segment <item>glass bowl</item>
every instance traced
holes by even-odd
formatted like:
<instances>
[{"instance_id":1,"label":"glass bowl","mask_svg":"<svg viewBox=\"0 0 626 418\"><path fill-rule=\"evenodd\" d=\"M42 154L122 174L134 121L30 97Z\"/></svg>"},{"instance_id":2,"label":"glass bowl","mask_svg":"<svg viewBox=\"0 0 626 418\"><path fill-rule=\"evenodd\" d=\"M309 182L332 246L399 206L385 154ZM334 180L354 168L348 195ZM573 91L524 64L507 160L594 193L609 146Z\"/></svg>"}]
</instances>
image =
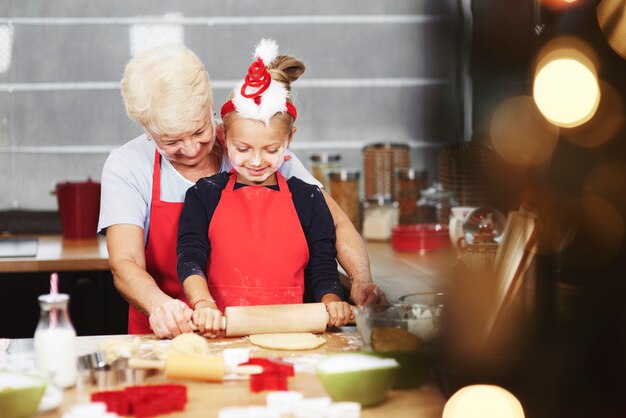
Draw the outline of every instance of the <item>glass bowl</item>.
<instances>
[{"instance_id":1,"label":"glass bowl","mask_svg":"<svg viewBox=\"0 0 626 418\"><path fill-rule=\"evenodd\" d=\"M363 306L356 309L356 319L357 329L364 340L367 350L378 356L393 358L400 364L400 371L394 387L399 388L415 387L420 385L428 373L436 356L438 338L441 333L441 322L444 304L444 292L427 292L407 295L400 298L400 303L383 306Z\"/></svg>"}]
</instances>

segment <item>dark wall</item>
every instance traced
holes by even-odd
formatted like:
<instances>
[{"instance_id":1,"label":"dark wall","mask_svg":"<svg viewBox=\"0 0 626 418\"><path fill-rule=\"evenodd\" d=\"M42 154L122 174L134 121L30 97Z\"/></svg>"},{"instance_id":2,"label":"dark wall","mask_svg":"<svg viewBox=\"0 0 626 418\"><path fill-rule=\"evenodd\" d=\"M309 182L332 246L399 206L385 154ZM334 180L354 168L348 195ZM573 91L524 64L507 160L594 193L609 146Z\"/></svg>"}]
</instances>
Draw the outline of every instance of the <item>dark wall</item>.
<instances>
[{"instance_id":1,"label":"dark wall","mask_svg":"<svg viewBox=\"0 0 626 418\"><path fill-rule=\"evenodd\" d=\"M520 192L527 189L542 190L531 196L539 210L550 207L550 216L540 212L541 231L537 270L537 295L547 306L539 307L535 339L520 366L497 382L510 388L522 401L527 417L626 417L626 312L626 246L624 242L626 218L626 130L623 125L607 143L593 147L576 146L566 140L567 130L562 129L551 161L539 171L507 167L495 173L501 181L494 200L500 207L508 210L517 208L522 202ZM538 1L506 0L475 0L472 5L474 17L474 33L472 56L474 141L489 144L489 124L492 112L501 101L513 95L532 95L531 66L538 49L557 35L573 35L589 43L598 58L598 77L612 85L623 104L626 100L626 60L612 50L599 26L596 15L597 1L581 0L568 9L556 11L540 6ZM607 222L602 212L589 211L585 202L590 197L600 199L612 208L615 222ZM565 323L558 303L565 287L575 291ZM555 248L549 241L549 230L561 234L563 245ZM614 168L603 176L597 175L599 169L608 165Z\"/></svg>"}]
</instances>

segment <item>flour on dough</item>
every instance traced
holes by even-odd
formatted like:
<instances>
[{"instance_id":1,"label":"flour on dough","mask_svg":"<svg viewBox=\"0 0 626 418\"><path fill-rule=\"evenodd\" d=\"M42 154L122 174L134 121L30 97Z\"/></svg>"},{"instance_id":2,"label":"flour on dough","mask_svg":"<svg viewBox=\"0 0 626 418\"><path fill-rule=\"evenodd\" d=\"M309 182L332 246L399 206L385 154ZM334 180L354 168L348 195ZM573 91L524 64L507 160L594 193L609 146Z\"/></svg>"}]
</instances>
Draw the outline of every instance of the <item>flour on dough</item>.
<instances>
[{"instance_id":1,"label":"flour on dough","mask_svg":"<svg viewBox=\"0 0 626 418\"><path fill-rule=\"evenodd\" d=\"M172 339L167 351L166 355L175 354L189 354L206 355L210 354L209 346L205 337L192 333L183 333Z\"/></svg>"},{"instance_id":2,"label":"flour on dough","mask_svg":"<svg viewBox=\"0 0 626 418\"><path fill-rule=\"evenodd\" d=\"M269 349L288 350L305 350L314 349L326 343L325 339L310 333L279 333L275 334L259 334L249 336L250 342L258 346Z\"/></svg>"}]
</instances>

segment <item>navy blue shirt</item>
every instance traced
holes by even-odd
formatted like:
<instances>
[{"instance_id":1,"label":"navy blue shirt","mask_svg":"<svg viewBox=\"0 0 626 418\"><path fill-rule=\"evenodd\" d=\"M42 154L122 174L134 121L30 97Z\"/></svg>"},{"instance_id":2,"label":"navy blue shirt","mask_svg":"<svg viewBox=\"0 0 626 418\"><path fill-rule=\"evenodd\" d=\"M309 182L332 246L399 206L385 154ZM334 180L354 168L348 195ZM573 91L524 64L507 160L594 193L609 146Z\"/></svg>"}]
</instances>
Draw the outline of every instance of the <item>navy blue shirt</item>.
<instances>
[{"instance_id":1,"label":"navy blue shirt","mask_svg":"<svg viewBox=\"0 0 626 418\"><path fill-rule=\"evenodd\" d=\"M307 242L309 253L309 260L305 270L305 301L319 302L325 294L333 293L343 299L343 291L338 275L335 243L336 239L333 219L322 193L317 186L306 183L293 176L286 181ZM197 274L206 278L205 270L211 251L211 244L208 237L208 229L220 199L222 191L226 186L231 174L223 172L210 177L202 178L186 192L185 201L179 221L177 247L177 272L181 284L189 275ZM236 182L235 189L248 186ZM278 191L278 185L266 186Z\"/></svg>"}]
</instances>

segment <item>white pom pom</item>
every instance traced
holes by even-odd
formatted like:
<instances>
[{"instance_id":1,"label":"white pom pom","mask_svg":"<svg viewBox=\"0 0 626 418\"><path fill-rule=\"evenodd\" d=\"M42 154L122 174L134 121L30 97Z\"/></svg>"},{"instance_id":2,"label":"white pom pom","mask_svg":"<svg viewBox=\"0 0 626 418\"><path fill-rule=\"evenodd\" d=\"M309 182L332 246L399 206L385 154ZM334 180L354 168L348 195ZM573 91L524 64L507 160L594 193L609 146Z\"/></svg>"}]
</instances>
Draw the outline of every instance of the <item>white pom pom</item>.
<instances>
[{"instance_id":1,"label":"white pom pom","mask_svg":"<svg viewBox=\"0 0 626 418\"><path fill-rule=\"evenodd\" d=\"M278 54L278 47L277 43L273 40L263 38L256 46L254 54L255 58L261 58L266 66L268 66L277 58Z\"/></svg>"}]
</instances>

